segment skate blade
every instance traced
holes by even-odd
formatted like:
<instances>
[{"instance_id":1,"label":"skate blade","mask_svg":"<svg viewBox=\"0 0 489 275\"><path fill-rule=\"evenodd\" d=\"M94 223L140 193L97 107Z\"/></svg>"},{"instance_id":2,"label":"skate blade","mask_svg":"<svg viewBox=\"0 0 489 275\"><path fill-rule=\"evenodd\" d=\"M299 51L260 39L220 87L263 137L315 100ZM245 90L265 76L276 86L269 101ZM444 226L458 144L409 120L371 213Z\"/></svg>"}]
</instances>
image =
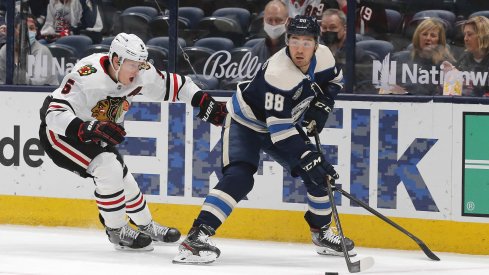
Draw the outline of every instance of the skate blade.
<instances>
[{"instance_id":1,"label":"skate blade","mask_svg":"<svg viewBox=\"0 0 489 275\"><path fill-rule=\"evenodd\" d=\"M321 255L332 256L338 256L342 257L343 256L343 252L339 252L327 247L323 247L315 246L316 252ZM353 250L348 251L348 255L351 257L353 257L357 255L357 253L354 248Z\"/></svg>"},{"instance_id":2,"label":"skate blade","mask_svg":"<svg viewBox=\"0 0 489 275\"><path fill-rule=\"evenodd\" d=\"M209 251L203 251L199 252L199 255L193 255L191 251L187 250L183 250L179 252L179 254L173 259L172 263L177 264L193 264L191 265L198 264L209 264L213 262L217 259L217 254L213 252Z\"/></svg>"},{"instance_id":3,"label":"skate blade","mask_svg":"<svg viewBox=\"0 0 489 275\"><path fill-rule=\"evenodd\" d=\"M145 247L141 248L132 248L127 246L123 246L118 244L114 244L114 248L119 251L137 252L149 252L154 250L154 248L151 244Z\"/></svg>"}]
</instances>

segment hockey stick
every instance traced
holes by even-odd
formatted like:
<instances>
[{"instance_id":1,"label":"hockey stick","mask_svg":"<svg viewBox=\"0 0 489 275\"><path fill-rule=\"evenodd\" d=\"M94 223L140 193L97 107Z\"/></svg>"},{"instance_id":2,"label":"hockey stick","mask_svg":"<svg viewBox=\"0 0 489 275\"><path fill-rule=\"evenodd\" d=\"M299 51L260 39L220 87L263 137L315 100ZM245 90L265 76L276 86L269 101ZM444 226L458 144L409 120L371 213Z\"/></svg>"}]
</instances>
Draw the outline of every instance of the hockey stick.
<instances>
[{"instance_id":1,"label":"hockey stick","mask_svg":"<svg viewBox=\"0 0 489 275\"><path fill-rule=\"evenodd\" d=\"M355 273L363 271L373 266L374 264L374 259L371 257L367 257L363 259L359 260L355 262L352 262L348 253L348 250L346 246L345 239L336 207L333 192L331 187L330 178L328 178L327 181L326 188L331 206L332 210L332 214L335 220L336 225L340 239L341 245L343 250L343 254L349 271L351 273ZM318 150L322 155L323 153L319 140L319 136L316 128L314 127L313 131L315 136L316 144Z\"/></svg>"},{"instance_id":2,"label":"hockey stick","mask_svg":"<svg viewBox=\"0 0 489 275\"><path fill-rule=\"evenodd\" d=\"M403 233L409 237L416 242L426 255L429 258L436 261L440 261L440 258L435 255L427 246L425 243L415 236L402 227L371 207L367 204L356 198L347 192L340 188L336 186L336 190L349 199L353 201L361 206L368 211ZM317 149L322 153L322 150L318 132L315 130L314 132ZM332 206L334 206L333 202L331 200ZM329 183L327 188L330 189Z\"/></svg>"}]
</instances>

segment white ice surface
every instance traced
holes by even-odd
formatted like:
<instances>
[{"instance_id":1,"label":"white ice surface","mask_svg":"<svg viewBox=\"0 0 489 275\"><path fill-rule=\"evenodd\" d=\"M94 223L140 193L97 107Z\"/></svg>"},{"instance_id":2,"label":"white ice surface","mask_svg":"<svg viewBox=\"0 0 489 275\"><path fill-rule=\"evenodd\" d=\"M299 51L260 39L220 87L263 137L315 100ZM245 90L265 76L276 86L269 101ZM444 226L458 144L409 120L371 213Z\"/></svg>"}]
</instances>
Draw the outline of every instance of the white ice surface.
<instances>
[{"instance_id":1,"label":"white ice surface","mask_svg":"<svg viewBox=\"0 0 489 275\"><path fill-rule=\"evenodd\" d=\"M339 272L339 274L349 274L344 259L340 257L320 256L314 252L312 244L303 244L237 240L214 238L215 242L221 250L221 257L212 265L179 265L170 263L177 251L177 244L156 246L154 252L123 252L114 250L102 230L85 229L17 226L0 225L0 274L26 275L43 274L59 274L66 275L77 274L92 275L101 274L105 275L142 274L149 275L166 274L191 275L216 274L251 274L255 275L292 274L325 274L325 272ZM474 274L489 275L489 256L479 256L434 252L441 258L440 262L430 261L421 250L411 251L376 249L357 247L358 256L351 259L355 261L371 255L375 260L375 266L360 274L445 274L470 275Z\"/></svg>"}]
</instances>

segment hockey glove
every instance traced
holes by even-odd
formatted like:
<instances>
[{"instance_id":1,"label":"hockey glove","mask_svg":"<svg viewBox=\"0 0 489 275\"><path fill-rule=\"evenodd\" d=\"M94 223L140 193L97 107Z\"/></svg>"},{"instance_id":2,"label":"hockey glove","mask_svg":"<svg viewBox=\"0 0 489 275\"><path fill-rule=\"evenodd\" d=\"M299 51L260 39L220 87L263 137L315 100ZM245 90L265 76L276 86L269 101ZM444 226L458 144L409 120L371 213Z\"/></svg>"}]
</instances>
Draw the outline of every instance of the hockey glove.
<instances>
[{"instance_id":1,"label":"hockey glove","mask_svg":"<svg viewBox=\"0 0 489 275\"><path fill-rule=\"evenodd\" d=\"M335 103L333 99L327 95L320 93L319 92L309 105L309 109L305 113L304 118L302 122L302 126L307 128L307 136L314 136L313 131L315 127L319 134L324 127L329 115L333 108Z\"/></svg>"},{"instance_id":2,"label":"hockey glove","mask_svg":"<svg viewBox=\"0 0 489 275\"><path fill-rule=\"evenodd\" d=\"M198 113L197 117L201 118L203 121L207 122L207 121L217 126L221 126L223 123L226 116L228 112L226 108L226 102L218 102L213 99L212 96L205 92L199 91L194 96L192 100L192 106L201 108L199 113Z\"/></svg>"},{"instance_id":3,"label":"hockey glove","mask_svg":"<svg viewBox=\"0 0 489 275\"><path fill-rule=\"evenodd\" d=\"M95 143L99 144L101 141L106 143L110 145L116 145L124 141L124 137L126 133L123 127L113 122L107 121L99 121L95 120L93 121L87 121L82 123L79 128L78 132L78 136L79 140L85 143Z\"/></svg>"},{"instance_id":4,"label":"hockey glove","mask_svg":"<svg viewBox=\"0 0 489 275\"><path fill-rule=\"evenodd\" d=\"M333 189L334 187L334 180L340 178L338 174L330 163L327 162L322 154L318 152L309 152L300 159L299 165L302 171L301 175L304 181L310 181L319 186L325 186L328 176L331 177L330 182Z\"/></svg>"}]
</instances>

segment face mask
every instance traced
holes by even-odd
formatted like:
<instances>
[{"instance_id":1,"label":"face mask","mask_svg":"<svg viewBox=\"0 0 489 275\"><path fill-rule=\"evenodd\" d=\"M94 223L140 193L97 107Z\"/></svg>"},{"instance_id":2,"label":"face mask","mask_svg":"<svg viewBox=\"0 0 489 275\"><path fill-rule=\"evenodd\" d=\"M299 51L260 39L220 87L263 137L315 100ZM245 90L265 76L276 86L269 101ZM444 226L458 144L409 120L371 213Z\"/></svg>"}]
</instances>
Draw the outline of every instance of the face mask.
<instances>
[{"instance_id":1,"label":"face mask","mask_svg":"<svg viewBox=\"0 0 489 275\"><path fill-rule=\"evenodd\" d=\"M265 22L264 23L264 30L271 39L275 39L281 36L286 31L285 24L281 24L273 26Z\"/></svg>"},{"instance_id":2,"label":"face mask","mask_svg":"<svg viewBox=\"0 0 489 275\"><path fill-rule=\"evenodd\" d=\"M327 31L322 33L321 38L325 45L331 45L336 43L340 41L338 38L338 32L335 32Z\"/></svg>"},{"instance_id":3,"label":"face mask","mask_svg":"<svg viewBox=\"0 0 489 275\"><path fill-rule=\"evenodd\" d=\"M30 44L32 45L36 40L36 38L37 32L33 31L28 31L28 35Z\"/></svg>"}]
</instances>

